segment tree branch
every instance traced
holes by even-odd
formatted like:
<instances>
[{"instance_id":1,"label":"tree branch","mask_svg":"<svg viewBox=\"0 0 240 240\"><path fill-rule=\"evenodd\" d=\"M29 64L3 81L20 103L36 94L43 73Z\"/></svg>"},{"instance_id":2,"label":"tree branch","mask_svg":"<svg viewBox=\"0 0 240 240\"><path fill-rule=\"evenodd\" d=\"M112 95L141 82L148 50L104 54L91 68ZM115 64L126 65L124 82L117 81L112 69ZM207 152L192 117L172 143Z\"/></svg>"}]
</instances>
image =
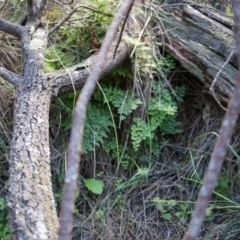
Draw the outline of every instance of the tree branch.
<instances>
[{"instance_id":1,"label":"tree branch","mask_svg":"<svg viewBox=\"0 0 240 240\"><path fill-rule=\"evenodd\" d=\"M35 21L36 17L37 19L37 15L38 7L36 1L38 0L29 0L27 1L28 9L28 17L29 17L28 21Z\"/></svg>"},{"instance_id":2,"label":"tree branch","mask_svg":"<svg viewBox=\"0 0 240 240\"><path fill-rule=\"evenodd\" d=\"M207 207L213 191L216 186L219 174L220 174L222 164L224 160L226 153L227 148L232 136L240 111L240 101L239 103L240 95L240 72L238 72L235 89L231 99L228 106L228 110L225 115L221 126L218 139L214 147L211 157L207 172L202 186L199 192L197 203L195 207L194 213L190 222L188 230L184 239L187 240L196 240L200 231L201 226L204 220L206 213ZM238 67L240 70L240 0L233 0L233 8L235 28L235 32L237 43Z\"/></svg>"},{"instance_id":3,"label":"tree branch","mask_svg":"<svg viewBox=\"0 0 240 240\"><path fill-rule=\"evenodd\" d=\"M38 15L38 19L40 20L43 14L44 9L46 5L47 0L42 0L41 4L40 5Z\"/></svg>"},{"instance_id":4,"label":"tree branch","mask_svg":"<svg viewBox=\"0 0 240 240\"><path fill-rule=\"evenodd\" d=\"M78 9L82 7L83 8L85 8L98 13L103 14L107 16L112 17L113 15L102 12L90 7L84 5L80 5L72 9L72 11L64 18L51 29L48 32L49 37L53 32L59 29L61 25L62 26L76 11L78 11Z\"/></svg>"},{"instance_id":5,"label":"tree branch","mask_svg":"<svg viewBox=\"0 0 240 240\"><path fill-rule=\"evenodd\" d=\"M35 22L34 23L38 20L40 20L43 14L43 11L46 4L46 0L29 0L27 1L28 5L28 14L29 20L28 18L28 23L30 23Z\"/></svg>"},{"instance_id":6,"label":"tree branch","mask_svg":"<svg viewBox=\"0 0 240 240\"><path fill-rule=\"evenodd\" d=\"M72 215L74 207L75 192L77 183L80 160L81 149L84 127L87 105L90 98L93 92L97 82L102 72L106 57L112 42L114 38L119 26L122 22L127 16L128 10L132 7L134 0L125 0L116 14L114 19L106 34L100 50L92 67L93 71L88 78L77 101L76 106L74 112L74 116L70 140L68 148L68 155L67 170L63 190L63 198L61 206L60 217L60 221L59 240L66 240L71 239L72 223Z\"/></svg>"},{"instance_id":7,"label":"tree branch","mask_svg":"<svg viewBox=\"0 0 240 240\"><path fill-rule=\"evenodd\" d=\"M52 85L52 92L55 96L62 93L69 92L76 88L77 89L82 87L90 73L94 62L97 56L97 55L89 58L83 62L81 64L51 73L47 75L51 85ZM117 34L115 41L111 46L107 56L106 61L102 70L101 77L105 76L122 63L129 55L133 48L133 46L122 40L118 47L115 59L113 59L115 49L117 44L118 36Z\"/></svg>"},{"instance_id":8,"label":"tree branch","mask_svg":"<svg viewBox=\"0 0 240 240\"><path fill-rule=\"evenodd\" d=\"M21 76L5 69L6 68L1 68L0 66L0 77L1 77L5 80L16 86L18 85L21 80Z\"/></svg>"},{"instance_id":9,"label":"tree branch","mask_svg":"<svg viewBox=\"0 0 240 240\"><path fill-rule=\"evenodd\" d=\"M16 37L21 38L22 30L23 32L24 27L21 26L10 22L5 20L1 18L0 19L0 31L2 31L11 35L16 36Z\"/></svg>"}]
</instances>

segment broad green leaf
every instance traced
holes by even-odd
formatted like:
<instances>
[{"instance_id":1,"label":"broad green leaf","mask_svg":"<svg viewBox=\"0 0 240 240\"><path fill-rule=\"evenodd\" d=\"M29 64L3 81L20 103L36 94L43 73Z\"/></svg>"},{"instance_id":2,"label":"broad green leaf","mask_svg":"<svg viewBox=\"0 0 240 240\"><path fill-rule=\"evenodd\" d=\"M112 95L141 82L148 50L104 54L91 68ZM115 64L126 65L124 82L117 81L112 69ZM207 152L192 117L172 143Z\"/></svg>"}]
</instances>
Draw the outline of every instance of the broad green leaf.
<instances>
[{"instance_id":1,"label":"broad green leaf","mask_svg":"<svg viewBox=\"0 0 240 240\"><path fill-rule=\"evenodd\" d=\"M85 179L84 182L85 185L88 189L89 190L94 193L97 194L101 194L103 191L104 184L103 181L99 180L91 179Z\"/></svg>"}]
</instances>

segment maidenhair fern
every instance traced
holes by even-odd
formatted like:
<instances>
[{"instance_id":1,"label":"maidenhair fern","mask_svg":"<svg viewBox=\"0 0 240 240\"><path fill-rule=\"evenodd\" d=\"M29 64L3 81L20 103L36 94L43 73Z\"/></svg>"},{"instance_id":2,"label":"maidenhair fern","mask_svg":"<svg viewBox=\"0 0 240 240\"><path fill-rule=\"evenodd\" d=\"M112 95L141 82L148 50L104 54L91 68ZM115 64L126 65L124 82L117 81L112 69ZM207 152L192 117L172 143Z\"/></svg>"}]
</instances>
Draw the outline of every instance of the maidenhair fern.
<instances>
[{"instance_id":1,"label":"maidenhair fern","mask_svg":"<svg viewBox=\"0 0 240 240\"><path fill-rule=\"evenodd\" d=\"M106 97L103 101L106 103L106 101L111 104L117 109L117 112L120 118L120 120L123 120L135 110L142 103L135 95L131 93L131 94L120 89L120 88L108 86L102 86L102 88ZM95 98L98 98L97 94L96 92Z\"/></svg>"},{"instance_id":2,"label":"maidenhair fern","mask_svg":"<svg viewBox=\"0 0 240 240\"><path fill-rule=\"evenodd\" d=\"M137 151L139 148L141 142L147 139L150 139L151 137L151 131L149 126L146 122L139 118L135 118L134 121L134 123L131 128L131 134L132 144L135 151Z\"/></svg>"},{"instance_id":3,"label":"maidenhair fern","mask_svg":"<svg viewBox=\"0 0 240 240\"><path fill-rule=\"evenodd\" d=\"M134 118L134 123L131 128L131 134L132 144L135 151L139 149L141 142L145 140L152 140L154 136L154 132L158 129L160 129L162 134L175 134L181 132L180 123L176 120L178 107L177 106L177 100L180 101L184 97L185 87L180 87L176 88L175 95L167 89L160 86L162 85L153 80L153 96L150 98L148 110L148 123L139 118Z\"/></svg>"},{"instance_id":4,"label":"maidenhair fern","mask_svg":"<svg viewBox=\"0 0 240 240\"><path fill-rule=\"evenodd\" d=\"M185 87L177 87L173 92L165 88L157 81L153 81L152 86L152 95L149 101L147 122L146 120L139 118L134 118L133 121L130 132L133 148L136 152L138 150L142 142L148 143L153 140L154 137L157 130L160 130L162 135L169 134L175 134L181 132L180 123L176 120L178 108L176 103L182 101L185 91ZM88 107L84 133L83 146L83 153L86 153L90 151L94 151L104 142L108 135L107 135L113 125L110 115L109 110L106 106L101 108L97 107L97 104L102 104L108 102L115 110L115 114L119 117L120 121L124 120L128 116L142 104L136 95L125 91L117 87L107 86L103 85L102 89L105 95L105 99L100 91L96 91L93 96L93 100ZM61 125L65 131L71 128L71 120L72 116L71 112L73 101L76 96L72 94L68 94L61 97L61 101L60 102L62 107L69 112L66 119ZM104 148L106 152L114 152L116 142L110 140L109 144L106 143Z\"/></svg>"},{"instance_id":5,"label":"maidenhair fern","mask_svg":"<svg viewBox=\"0 0 240 240\"><path fill-rule=\"evenodd\" d=\"M112 124L109 112L103 108L99 108L91 104L89 104L87 112L87 116L85 125L84 134L83 145L83 149L82 151L84 154L90 151L94 151L99 145L103 143L104 139L105 138L106 138Z\"/></svg>"},{"instance_id":6,"label":"maidenhair fern","mask_svg":"<svg viewBox=\"0 0 240 240\"><path fill-rule=\"evenodd\" d=\"M44 68L46 72L51 72L60 69L64 67L71 66L74 62L75 58L75 54L67 54L63 52L64 48L61 44L56 44L47 49L45 58L44 63Z\"/></svg>"},{"instance_id":7,"label":"maidenhair fern","mask_svg":"<svg viewBox=\"0 0 240 240\"><path fill-rule=\"evenodd\" d=\"M113 124L112 123L110 115L108 110L104 108L100 108L95 105L91 103L88 106L86 119L84 133L83 144L82 151L84 154L90 151L93 151L102 144ZM58 98L58 104L66 113L61 123L61 127L63 131L67 131L71 129L72 121L72 110L70 110L74 108L73 102L74 104L77 95L70 93L62 96Z\"/></svg>"},{"instance_id":8,"label":"maidenhair fern","mask_svg":"<svg viewBox=\"0 0 240 240\"><path fill-rule=\"evenodd\" d=\"M171 134L177 134L182 132L181 126L181 122L180 122L176 120L177 114L172 115L174 116L168 115L167 115L165 119L163 121L161 125L161 131L162 135Z\"/></svg>"},{"instance_id":9,"label":"maidenhair fern","mask_svg":"<svg viewBox=\"0 0 240 240\"><path fill-rule=\"evenodd\" d=\"M183 102L183 98L185 95L185 90L186 90L184 85L183 85L179 87L176 87L174 90L174 94L178 102Z\"/></svg>"}]
</instances>

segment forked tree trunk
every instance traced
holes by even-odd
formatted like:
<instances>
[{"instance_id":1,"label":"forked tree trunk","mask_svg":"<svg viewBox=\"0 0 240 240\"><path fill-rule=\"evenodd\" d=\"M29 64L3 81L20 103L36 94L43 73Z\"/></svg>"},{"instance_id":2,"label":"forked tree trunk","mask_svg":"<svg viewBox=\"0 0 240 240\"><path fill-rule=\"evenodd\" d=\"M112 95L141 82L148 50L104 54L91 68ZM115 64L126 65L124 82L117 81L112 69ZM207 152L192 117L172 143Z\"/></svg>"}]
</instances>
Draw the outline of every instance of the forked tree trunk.
<instances>
[{"instance_id":1,"label":"forked tree trunk","mask_svg":"<svg viewBox=\"0 0 240 240\"><path fill-rule=\"evenodd\" d=\"M51 91L47 84L47 77L43 70L44 55L46 48L46 30L39 28L34 34L27 49L24 49L27 57L24 75L22 79L18 85L16 90L14 110L14 126L9 165L10 167L8 205L10 211L9 213L10 223L13 239L57 239L58 221L52 187L50 167L49 136L49 110L51 95Z\"/></svg>"}]
</instances>

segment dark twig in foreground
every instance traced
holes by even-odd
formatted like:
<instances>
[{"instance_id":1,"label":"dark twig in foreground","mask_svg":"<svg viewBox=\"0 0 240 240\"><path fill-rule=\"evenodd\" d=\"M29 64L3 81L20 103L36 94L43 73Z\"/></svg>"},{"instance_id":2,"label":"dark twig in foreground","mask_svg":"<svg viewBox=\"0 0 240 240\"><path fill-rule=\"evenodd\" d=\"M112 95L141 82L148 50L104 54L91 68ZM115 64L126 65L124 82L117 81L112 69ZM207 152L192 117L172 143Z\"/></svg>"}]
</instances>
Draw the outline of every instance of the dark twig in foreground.
<instances>
[{"instance_id":1,"label":"dark twig in foreground","mask_svg":"<svg viewBox=\"0 0 240 240\"><path fill-rule=\"evenodd\" d=\"M201 225L203 223L206 213L207 207L213 191L217 183L218 177L220 173L222 164L227 150L227 147L231 139L236 123L238 116L240 112L240 101L239 103L240 95L240 71L237 76L236 84L234 92L228 106L228 110L226 113L221 126L219 134L219 138L213 150L208 168L204 181L199 193L197 202L193 216L189 225L189 227L184 240L196 240L200 231ZM238 65L240 70L240 0L233 0L233 7L236 37L237 43Z\"/></svg>"},{"instance_id":2,"label":"dark twig in foreground","mask_svg":"<svg viewBox=\"0 0 240 240\"><path fill-rule=\"evenodd\" d=\"M71 238L72 225L73 219L72 215L74 210L74 202L78 176L79 171L80 157L81 152L82 148L82 140L83 136L87 105L90 98L93 92L97 82L101 75L102 70L104 65L106 56L120 24L127 16L127 14L133 3L133 0L125 0L122 4L120 8L117 12L113 21L107 32L99 52L94 63L91 68L92 72L89 76L86 83L83 88L81 93L77 101L74 113L73 123L71 131L71 135L69 144L68 148L67 163L67 171L64 184L63 191L63 198L61 206L60 217L60 221L59 240L70 240Z\"/></svg>"}]
</instances>

